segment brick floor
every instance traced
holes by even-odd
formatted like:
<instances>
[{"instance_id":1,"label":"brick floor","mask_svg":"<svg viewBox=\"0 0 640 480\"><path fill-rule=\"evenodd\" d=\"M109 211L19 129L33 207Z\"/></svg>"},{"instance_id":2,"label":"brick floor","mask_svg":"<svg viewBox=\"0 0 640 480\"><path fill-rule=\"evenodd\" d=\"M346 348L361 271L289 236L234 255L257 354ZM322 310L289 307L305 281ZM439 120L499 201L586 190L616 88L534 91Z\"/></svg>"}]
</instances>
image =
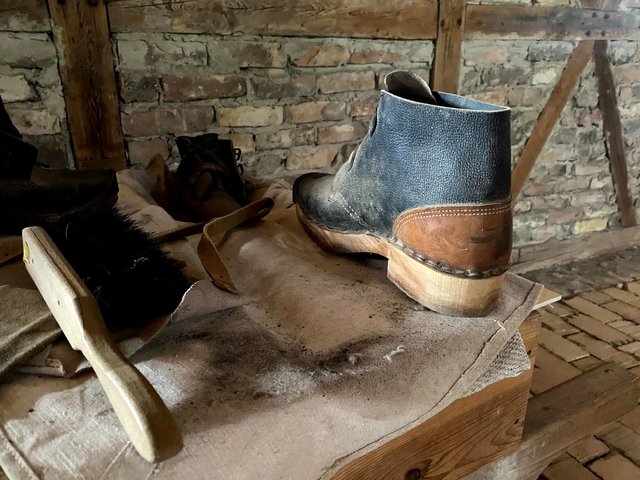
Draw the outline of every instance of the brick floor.
<instances>
[{"instance_id":1,"label":"brick floor","mask_svg":"<svg viewBox=\"0 0 640 480\"><path fill-rule=\"evenodd\" d=\"M532 394L539 394L605 361L614 362L640 376L640 274L640 248L629 254L609 256L606 262L592 261L591 265L585 263L581 271L579 264L573 264L569 270L574 279L570 283L560 267L554 267L554 273L536 272L527 276L538 281L566 296L559 304L545 308L542 316L543 330L532 383ZM640 479L640 406L625 416L575 445L560 456L539 477L545 480L582 479L605 480ZM619 271L615 271L616 259L627 265ZM603 263L613 270L604 275L600 270ZM629 258L635 259L635 270L628 267Z\"/></svg>"}]
</instances>

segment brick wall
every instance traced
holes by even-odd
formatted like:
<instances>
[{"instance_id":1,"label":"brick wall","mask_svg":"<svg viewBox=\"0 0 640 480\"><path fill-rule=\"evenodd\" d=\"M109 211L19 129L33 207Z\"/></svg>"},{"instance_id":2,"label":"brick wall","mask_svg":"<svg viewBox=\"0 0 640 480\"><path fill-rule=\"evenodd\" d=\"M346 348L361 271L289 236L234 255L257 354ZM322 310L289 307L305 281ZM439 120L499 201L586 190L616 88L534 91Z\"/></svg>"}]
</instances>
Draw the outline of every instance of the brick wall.
<instances>
[{"instance_id":1,"label":"brick wall","mask_svg":"<svg viewBox=\"0 0 640 480\"><path fill-rule=\"evenodd\" d=\"M58 69L57 51L51 37L51 32L0 32L0 94L13 121L28 141L36 145L40 150L40 161L56 166L67 166L70 155L64 100L62 94L62 87ZM19 23L12 28L20 29Z\"/></svg>"},{"instance_id":2,"label":"brick wall","mask_svg":"<svg viewBox=\"0 0 640 480\"><path fill-rule=\"evenodd\" d=\"M232 139L243 151L243 162L248 173L259 176L275 176L307 169L321 168L341 163L364 133L378 97L378 90L385 73L397 68L412 69L428 77L433 49L432 42L251 37L225 38L203 35L151 35L119 34L114 40L119 66L122 101L122 121L132 165L145 163L153 152L159 151L174 161L178 159L175 143L175 135L215 132Z\"/></svg>"},{"instance_id":3,"label":"brick wall","mask_svg":"<svg viewBox=\"0 0 640 480\"><path fill-rule=\"evenodd\" d=\"M410 69L428 78L433 55L433 42L367 39L233 36L195 34L127 33L112 36L120 94L122 123L130 165L142 166L157 152L172 162L178 161L175 137L216 131L242 148L245 171L258 177L274 177L311 169L339 167L365 133L385 74L394 69ZM602 130L602 118L597 106L597 83L590 62L540 158L516 206L514 237L517 246L589 232L617 228L619 222ZM575 44L563 41L468 40L464 42L460 81L461 93L483 100L508 105L513 109L512 126L513 162L517 159ZM56 54L50 32L23 33L14 25L11 32L0 32L0 92L19 128L44 151L52 163L64 164L70 153ZM610 55L620 103L630 177L629 185L640 219L640 107L640 49L637 42L611 42Z\"/></svg>"}]
</instances>

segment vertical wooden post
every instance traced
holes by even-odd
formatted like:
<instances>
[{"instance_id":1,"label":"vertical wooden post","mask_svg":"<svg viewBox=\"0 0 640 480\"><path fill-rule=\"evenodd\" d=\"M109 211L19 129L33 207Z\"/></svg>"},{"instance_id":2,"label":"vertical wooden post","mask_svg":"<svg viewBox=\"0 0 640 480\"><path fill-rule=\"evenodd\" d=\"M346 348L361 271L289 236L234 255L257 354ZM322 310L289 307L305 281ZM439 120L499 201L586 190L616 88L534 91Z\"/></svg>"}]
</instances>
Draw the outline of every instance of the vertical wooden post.
<instances>
[{"instance_id":1,"label":"vertical wooden post","mask_svg":"<svg viewBox=\"0 0 640 480\"><path fill-rule=\"evenodd\" d=\"M598 40L595 44L593 53L595 64L595 72L598 79L599 105L603 119L603 125L606 147L611 169L612 178L616 194L616 201L621 220L621 224L624 228L637 225L632 199L628 187L628 174L624 148L624 142L622 134L622 127L618 110L615 86L607 54L607 40Z\"/></svg>"},{"instance_id":2,"label":"vertical wooden post","mask_svg":"<svg viewBox=\"0 0 640 480\"><path fill-rule=\"evenodd\" d=\"M466 4L466 0L439 0L438 27L433 65L431 75L432 89L454 93L458 92L459 75L461 58L462 41L464 34L464 24Z\"/></svg>"},{"instance_id":3,"label":"vertical wooden post","mask_svg":"<svg viewBox=\"0 0 640 480\"><path fill-rule=\"evenodd\" d=\"M77 169L102 168L111 168L120 169L126 166L124 145L120 118L114 65L106 7L104 0L48 0L49 10L53 24L54 39L59 56L60 68L72 146Z\"/></svg>"}]
</instances>

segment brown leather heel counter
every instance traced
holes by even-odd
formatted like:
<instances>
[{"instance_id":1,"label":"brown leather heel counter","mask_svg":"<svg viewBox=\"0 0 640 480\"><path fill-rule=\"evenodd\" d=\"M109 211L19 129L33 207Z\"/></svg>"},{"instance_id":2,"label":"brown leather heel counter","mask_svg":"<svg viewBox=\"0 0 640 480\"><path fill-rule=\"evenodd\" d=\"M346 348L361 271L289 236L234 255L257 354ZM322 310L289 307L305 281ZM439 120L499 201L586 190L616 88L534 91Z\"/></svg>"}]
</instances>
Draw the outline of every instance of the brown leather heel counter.
<instances>
[{"instance_id":1,"label":"brown leather heel counter","mask_svg":"<svg viewBox=\"0 0 640 480\"><path fill-rule=\"evenodd\" d=\"M403 213L395 221L393 230L395 238L400 241L404 249L435 267L455 274L469 276L490 276L505 272L509 265L512 242L512 222L511 201L506 201L501 203L486 205L466 205L417 208Z\"/></svg>"}]
</instances>

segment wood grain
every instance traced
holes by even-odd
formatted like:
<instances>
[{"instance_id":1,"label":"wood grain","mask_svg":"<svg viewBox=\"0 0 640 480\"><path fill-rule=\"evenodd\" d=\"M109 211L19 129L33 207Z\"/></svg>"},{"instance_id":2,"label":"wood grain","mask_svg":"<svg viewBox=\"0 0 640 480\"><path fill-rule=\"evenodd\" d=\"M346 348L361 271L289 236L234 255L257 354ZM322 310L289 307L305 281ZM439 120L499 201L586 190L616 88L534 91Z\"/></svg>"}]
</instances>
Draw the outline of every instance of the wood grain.
<instances>
[{"instance_id":1,"label":"wood grain","mask_svg":"<svg viewBox=\"0 0 640 480\"><path fill-rule=\"evenodd\" d=\"M47 0L0 0L0 31L20 31L41 32L50 31L51 29L47 7Z\"/></svg>"},{"instance_id":2,"label":"wood grain","mask_svg":"<svg viewBox=\"0 0 640 480\"><path fill-rule=\"evenodd\" d=\"M533 8L529 6L507 5L468 5L465 23L465 39L487 38L516 39L521 38L555 40L598 39L640 39L640 15L631 12L551 6L537 6Z\"/></svg>"},{"instance_id":3,"label":"wood grain","mask_svg":"<svg viewBox=\"0 0 640 480\"><path fill-rule=\"evenodd\" d=\"M333 480L403 479L408 478L455 480L464 476L497 457L515 450L519 443L527 403L531 374L530 370L521 375L495 383L468 397L456 401L437 415L415 428L375 450L358 458L338 471ZM540 322L538 314L534 313L525 320L520 330L532 364L535 360Z\"/></svg>"},{"instance_id":4,"label":"wood grain","mask_svg":"<svg viewBox=\"0 0 640 480\"><path fill-rule=\"evenodd\" d=\"M468 478L474 480L493 478L529 478L544 469L558 454L604 425L619 418L637 406L638 388L638 377L618 366L611 364L604 364L598 367L533 398L529 402L522 441L516 452L481 468Z\"/></svg>"},{"instance_id":5,"label":"wood grain","mask_svg":"<svg viewBox=\"0 0 640 480\"><path fill-rule=\"evenodd\" d=\"M446 92L457 93L458 89L462 44L464 32L464 27L466 0L439 0L438 28L431 81L433 89Z\"/></svg>"},{"instance_id":6,"label":"wood grain","mask_svg":"<svg viewBox=\"0 0 640 480\"><path fill-rule=\"evenodd\" d=\"M60 59L60 69L69 126L76 165L79 169L96 168L125 168L126 164L117 93L113 56L111 48L110 35L105 5L101 2L94 6L84 0L67 0L61 3L56 0L49 0L49 7L54 28L54 38Z\"/></svg>"},{"instance_id":7,"label":"wood grain","mask_svg":"<svg viewBox=\"0 0 640 480\"><path fill-rule=\"evenodd\" d=\"M97 301L41 227L30 227L23 230L24 258L26 268L73 349L81 351L91 365L122 425L136 449L146 461L155 462L166 459L178 453L182 447L182 437L168 409L158 394L142 374L131 365L118 349L105 326Z\"/></svg>"},{"instance_id":8,"label":"wood grain","mask_svg":"<svg viewBox=\"0 0 640 480\"><path fill-rule=\"evenodd\" d=\"M577 46L569 59L565 68L561 75L537 121L532 133L526 142L522 153L513 171L511 192L513 200L517 198L532 170L535 162L547 141L578 81L580 76L591 57L594 41L581 41Z\"/></svg>"},{"instance_id":9,"label":"wood grain","mask_svg":"<svg viewBox=\"0 0 640 480\"><path fill-rule=\"evenodd\" d=\"M113 0L108 3L110 24L114 32L148 32L209 33L228 35L241 33L255 35L296 36L326 36L413 39L435 38L437 30L437 0L353 0L348 2L336 0L301 0L293 2L284 2L276 0L250 0L241 2L236 0L166 0L162 2L151 2L136 0Z\"/></svg>"},{"instance_id":10,"label":"wood grain","mask_svg":"<svg viewBox=\"0 0 640 480\"><path fill-rule=\"evenodd\" d=\"M633 201L628 186L628 171L624 148L624 142L620 117L617 102L616 88L607 54L607 41L597 41L594 46L593 55L595 63L595 72L598 79L599 106L602 113L606 148L611 168L611 172L616 194L616 201L620 215L620 220L623 227L637 226Z\"/></svg>"}]
</instances>

